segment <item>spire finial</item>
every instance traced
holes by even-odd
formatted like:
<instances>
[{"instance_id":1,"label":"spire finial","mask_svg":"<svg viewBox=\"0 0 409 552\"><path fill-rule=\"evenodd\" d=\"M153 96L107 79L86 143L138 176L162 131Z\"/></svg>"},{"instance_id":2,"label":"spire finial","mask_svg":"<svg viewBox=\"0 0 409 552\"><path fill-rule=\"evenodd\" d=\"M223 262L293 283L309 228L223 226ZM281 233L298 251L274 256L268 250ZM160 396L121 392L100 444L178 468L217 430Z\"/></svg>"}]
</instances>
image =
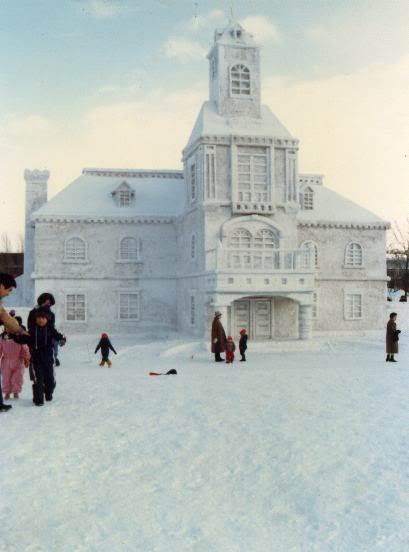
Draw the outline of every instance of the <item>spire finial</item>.
<instances>
[{"instance_id":1,"label":"spire finial","mask_svg":"<svg viewBox=\"0 0 409 552\"><path fill-rule=\"evenodd\" d=\"M234 21L234 0L231 0L230 3L230 23L233 23Z\"/></svg>"}]
</instances>

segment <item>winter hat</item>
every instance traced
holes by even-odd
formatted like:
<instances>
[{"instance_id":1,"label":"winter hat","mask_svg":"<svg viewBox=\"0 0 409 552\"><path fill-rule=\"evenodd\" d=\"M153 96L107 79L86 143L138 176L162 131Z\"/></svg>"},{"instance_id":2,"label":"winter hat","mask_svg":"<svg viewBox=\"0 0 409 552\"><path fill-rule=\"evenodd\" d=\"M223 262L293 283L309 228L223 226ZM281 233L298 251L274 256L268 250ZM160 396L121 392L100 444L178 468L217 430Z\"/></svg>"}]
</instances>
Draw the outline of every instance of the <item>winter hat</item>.
<instances>
[{"instance_id":1,"label":"winter hat","mask_svg":"<svg viewBox=\"0 0 409 552\"><path fill-rule=\"evenodd\" d=\"M241 329L239 333L241 334L239 335L243 335L246 334L246 329Z\"/></svg>"},{"instance_id":2,"label":"winter hat","mask_svg":"<svg viewBox=\"0 0 409 552\"><path fill-rule=\"evenodd\" d=\"M106 333L102 333L101 336L101 338L108 338L108 334Z\"/></svg>"},{"instance_id":3,"label":"winter hat","mask_svg":"<svg viewBox=\"0 0 409 552\"><path fill-rule=\"evenodd\" d=\"M232 341L232 336L228 336L227 339L228 341Z\"/></svg>"},{"instance_id":4,"label":"winter hat","mask_svg":"<svg viewBox=\"0 0 409 552\"><path fill-rule=\"evenodd\" d=\"M215 311L215 317L221 317L222 315L223 314L219 311Z\"/></svg>"}]
</instances>

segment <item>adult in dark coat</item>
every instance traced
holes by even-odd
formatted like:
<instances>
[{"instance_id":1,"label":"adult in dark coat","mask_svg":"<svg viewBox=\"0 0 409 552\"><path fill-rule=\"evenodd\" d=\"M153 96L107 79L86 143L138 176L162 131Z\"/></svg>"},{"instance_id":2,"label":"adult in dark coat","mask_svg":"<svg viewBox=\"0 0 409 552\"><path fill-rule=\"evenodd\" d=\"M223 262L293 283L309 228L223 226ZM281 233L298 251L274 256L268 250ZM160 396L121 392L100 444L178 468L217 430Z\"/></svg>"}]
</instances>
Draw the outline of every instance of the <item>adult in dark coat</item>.
<instances>
[{"instance_id":1,"label":"adult in dark coat","mask_svg":"<svg viewBox=\"0 0 409 552\"><path fill-rule=\"evenodd\" d=\"M397 362L394 358L394 354L398 354L398 342L400 331L401 330L397 330L396 320L397 316L397 313L391 313L390 318L387 324L386 335L386 352L387 354L386 361Z\"/></svg>"},{"instance_id":2,"label":"adult in dark coat","mask_svg":"<svg viewBox=\"0 0 409 552\"><path fill-rule=\"evenodd\" d=\"M215 311L215 316L212 323L211 338L211 350L215 355L215 360L217 363L225 360L219 355L225 351L226 341L226 335L222 324L220 319L222 315L219 311Z\"/></svg>"}]
</instances>

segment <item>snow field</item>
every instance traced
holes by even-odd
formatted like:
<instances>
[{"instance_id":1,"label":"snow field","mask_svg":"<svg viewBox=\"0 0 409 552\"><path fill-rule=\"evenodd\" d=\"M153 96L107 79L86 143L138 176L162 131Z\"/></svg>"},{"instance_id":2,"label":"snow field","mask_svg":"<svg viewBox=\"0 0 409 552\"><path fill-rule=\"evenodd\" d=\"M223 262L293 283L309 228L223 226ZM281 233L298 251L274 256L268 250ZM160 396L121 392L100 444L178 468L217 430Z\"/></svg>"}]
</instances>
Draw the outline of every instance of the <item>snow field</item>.
<instances>
[{"instance_id":1,"label":"snow field","mask_svg":"<svg viewBox=\"0 0 409 552\"><path fill-rule=\"evenodd\" d=\"M317 339L304 350L283 353L249 345L248 363L216 364L200 344L171 339L149 343L112 335L112 343L120 354L112 356L113 368L99 368L99 356L93 354L97 338L73 336L62 350L54 401L40 408L32 407L28 372L21 400L13 402L13 411L0 416L2 440L0 514L0 549L4 552L125 552L205 552L378 551L399 552L409 549L409 478L408 433L409 350L407 333L402 333L397 364L384 363L384 337ZM408 328L407 305L392 305L399 312L398 327ZM176 367L178 376L148 377L149 370L164 371Z\"/></svg>"}]
</instances>

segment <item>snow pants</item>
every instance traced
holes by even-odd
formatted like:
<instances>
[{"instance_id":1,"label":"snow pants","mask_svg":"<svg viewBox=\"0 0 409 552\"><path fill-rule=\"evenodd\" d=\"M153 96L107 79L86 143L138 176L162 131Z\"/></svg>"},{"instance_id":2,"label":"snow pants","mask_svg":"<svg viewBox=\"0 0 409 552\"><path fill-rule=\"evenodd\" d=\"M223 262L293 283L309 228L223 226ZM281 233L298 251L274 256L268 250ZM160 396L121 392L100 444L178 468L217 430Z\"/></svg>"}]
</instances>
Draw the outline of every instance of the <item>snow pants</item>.
<instances>
[{"instance_id":1,"label":"snow pants","mask_svg":"<svg viewBox=\"0 0 409 552\"><path fill-rule=\"evenodd\" d=\"M234 360L234 352L232 351L226 351L226 355L225 353L226 359L226 363L232 363Z\"/></svg>"},{"instance_id":2,"label":"snow pants","mask_svg":"<svg viewBox=\"0 0 409 552\"><path fill-rule=\"evenodd\" d=\"M3 392L6 394L17 393L21 393L23 383L24 373L24 366L21 359L12 360L8 360L3 357L1 365L2 383Z\"/></svg>"},{"instance_id":3,"label":"snow pants","mask_svg":"<svg viewBox=\"0 0 409 552\"><path fill-rule=\"evenodd\" d=\"M47 401L52 400L53 392L56 386L53 364L53 356L51 355L48 359L34 360L32 365L34 374L33 391L33 404L40 405L44 404L44 396Z\"/></svg>"}]
</instances>

